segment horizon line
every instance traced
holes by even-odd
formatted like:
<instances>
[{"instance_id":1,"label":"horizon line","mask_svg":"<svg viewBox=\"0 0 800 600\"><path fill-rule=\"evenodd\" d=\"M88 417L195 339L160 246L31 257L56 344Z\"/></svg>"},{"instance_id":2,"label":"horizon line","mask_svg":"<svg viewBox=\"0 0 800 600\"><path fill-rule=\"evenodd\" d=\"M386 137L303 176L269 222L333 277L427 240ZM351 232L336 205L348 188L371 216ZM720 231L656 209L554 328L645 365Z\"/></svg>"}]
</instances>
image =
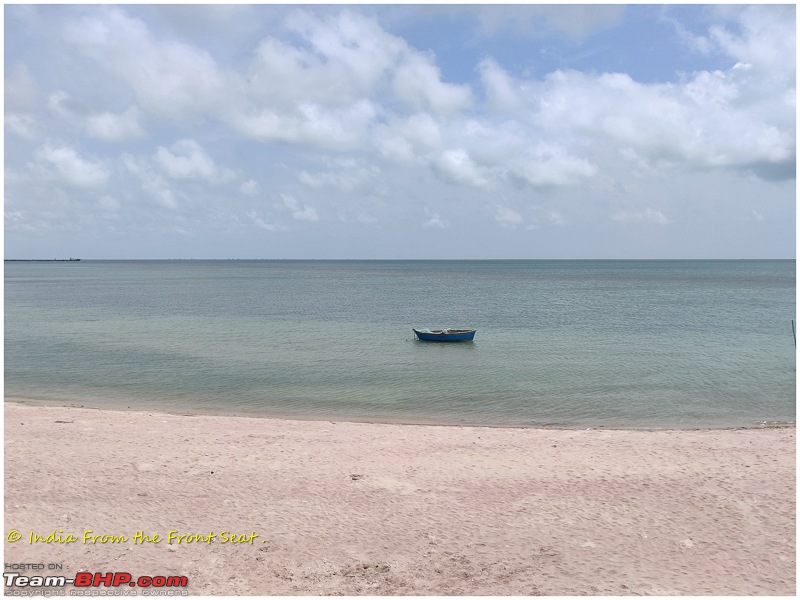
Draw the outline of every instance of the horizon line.
<instances>
[{"instance_id":1,"label":"horizon line","mask_svg":"<svg viewBox=\"0 0 800 600\"><path fill-rule=\"evenodd\" d=\"M377 261L389 262L394 261L436 261L440 262L455 261L586 261L752 261L775 260L796 260L796 257L728 257L724 258L698 257L679 257L641 258L634 257L552 258L347 258L343 257L335 258L258 258L252 257L222 258L80 258L73 257L60 259L50 258L4 258L4 262L73 262L96 261L134 261L138 262L153 261Z\"/></svg>"}]
</instances>

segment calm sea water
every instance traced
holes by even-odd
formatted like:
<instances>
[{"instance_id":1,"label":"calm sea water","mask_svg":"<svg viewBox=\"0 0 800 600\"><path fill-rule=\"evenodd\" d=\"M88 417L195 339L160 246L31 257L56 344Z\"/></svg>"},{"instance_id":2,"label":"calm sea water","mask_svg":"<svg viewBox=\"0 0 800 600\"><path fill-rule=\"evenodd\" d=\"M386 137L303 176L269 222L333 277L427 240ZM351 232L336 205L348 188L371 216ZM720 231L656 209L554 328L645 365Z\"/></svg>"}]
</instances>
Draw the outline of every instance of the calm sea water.
<instances>
[{"instance_id":1,"label":"calm sea water","mask_svg":"<svg viewBox=\"0 0 800 600\"><path fill-rule=\"evenodd\" d=\"M791 324L795 311L795 263L790 261L96 261L5 264L5 395L88 405L339 420L496 425L667 427L750 426L761 421L795 421L795 349ZM438 344L415 341L411 327L477 327L474 343Z\"/></svg>"}]
</instances>

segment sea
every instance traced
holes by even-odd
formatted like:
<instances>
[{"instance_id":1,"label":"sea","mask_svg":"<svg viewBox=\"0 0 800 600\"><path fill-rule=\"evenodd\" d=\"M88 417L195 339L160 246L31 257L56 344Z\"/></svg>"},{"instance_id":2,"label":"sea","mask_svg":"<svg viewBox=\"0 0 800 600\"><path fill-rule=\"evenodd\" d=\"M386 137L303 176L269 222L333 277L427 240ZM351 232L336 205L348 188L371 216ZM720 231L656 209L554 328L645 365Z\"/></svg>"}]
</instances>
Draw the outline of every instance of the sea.
<instances>
[{"instance_id":1,"label":"sea","mask_svg":"<svg viewBox=\"0 0 800 600\"><path fill-rule=\"evenodd\" d=\"M6 398L24 398L34 402L138 410L340 421L517 427L700 428L756 427L796 421L795 260L486 260L466 261L212 260L118 261L83 260L68 262L4 262L4 381ZM449 344L417 341L414 328L476 328L475 341Z\"/></svg>"}]
</instances>

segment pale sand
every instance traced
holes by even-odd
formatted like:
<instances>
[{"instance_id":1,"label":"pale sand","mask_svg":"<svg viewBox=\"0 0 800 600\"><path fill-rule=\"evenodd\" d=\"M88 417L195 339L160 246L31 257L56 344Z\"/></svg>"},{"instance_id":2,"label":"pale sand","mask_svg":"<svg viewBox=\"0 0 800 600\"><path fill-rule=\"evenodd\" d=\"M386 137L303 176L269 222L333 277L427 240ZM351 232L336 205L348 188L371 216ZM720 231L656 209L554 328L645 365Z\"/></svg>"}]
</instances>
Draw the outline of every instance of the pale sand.
<instances>
[{"instance_id":1,"label":"pale sand","mask_svg":"<svg viewBox=\"0 0 800 600\"><path fill-rule=\"evenodd\" d=\"M795 589L795 429L680 431L547 430L365 424L196 416L5 404L5 531L20 530L24 540L5 544L6 563L63 563L65 571L127 571L135 575L187 575L190 593L206 595L632 595L794 595ZM150 534L179 530L181 534L229 531L260 534L253 544L82 544L83 529L131 537L138 529ZM29 531L45 535L54 530L80 538L75 544L28 544Z\"/></svg>"}]
</instances>

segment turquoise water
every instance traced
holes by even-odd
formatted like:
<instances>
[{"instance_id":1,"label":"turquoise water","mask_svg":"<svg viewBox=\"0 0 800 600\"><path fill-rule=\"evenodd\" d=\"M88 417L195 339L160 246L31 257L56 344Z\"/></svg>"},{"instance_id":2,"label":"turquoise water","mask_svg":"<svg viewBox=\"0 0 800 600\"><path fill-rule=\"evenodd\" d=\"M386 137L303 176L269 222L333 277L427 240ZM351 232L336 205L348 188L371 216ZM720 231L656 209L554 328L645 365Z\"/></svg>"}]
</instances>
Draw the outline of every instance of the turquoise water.
<instances>
[{"instance_id":1,"label":"turquoise water","mask_svg":"<svg viewBox=\"0 0 800 600\"><path fill-rule=\"evenodd\" d=\"M795 261L88 261L68 263L5 262L5 396L103 406L340 420L526 426L717 427L795 420L795 347L790 323L795 313ZM415 341L411 327L476 327L474 343L436 344Z\"/></svg>"}]
</instances>

